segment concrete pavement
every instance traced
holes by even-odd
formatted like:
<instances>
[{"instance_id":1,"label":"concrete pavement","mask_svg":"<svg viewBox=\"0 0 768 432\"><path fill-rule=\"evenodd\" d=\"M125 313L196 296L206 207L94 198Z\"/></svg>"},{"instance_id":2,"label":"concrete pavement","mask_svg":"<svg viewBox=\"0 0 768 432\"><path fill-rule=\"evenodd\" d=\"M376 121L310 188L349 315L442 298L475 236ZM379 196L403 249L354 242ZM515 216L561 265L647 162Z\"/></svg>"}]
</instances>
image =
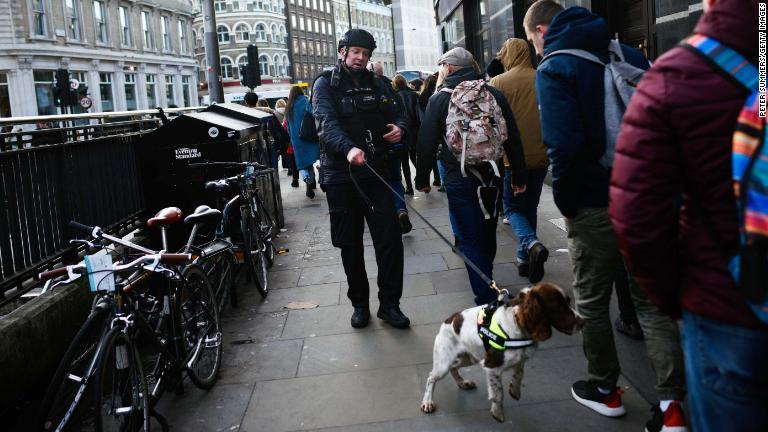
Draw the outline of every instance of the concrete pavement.
<instances>
[{"instance_id":1,"label":"concrete pavement","mask_svg":"<svg viewBox=\"0 0 768 432\"><path fill-rule=\"evenodd\" d=\"M629 414L619 419L607 419L578 404L570 396L570 384L587 376L580 335L571 336L555 333L526 365L521 401L514 401L505 394L506 423L498 424L490 415L483 373L479 365L465 369L464 375L480 383L476 390L460 391L449 377L439 382L434 393L438 411L428 416L420 412L419 405L431 365L433 341L441 322L453 312L473 306L473 297L462 261L412 212L413 231L403 237L405 252L404 295L400 305L413 324L410 330L393 329L374 316L369 327L357 331L348 324L352 309L346 296L347 285L338 250L331 246L327 203L321 191L313 201L304 196L304 188L290 188L288 177L281 173L286 226L276 243L291 250L278 258L269 275L272 290L266 300L246 287L240 287L241 306L223 313L224 355L219 382L208 392L196 389L187 381L184 395L167 394L158 408L176 431L287 431L308 430L357 431L642 431L653 399L653 376L643 343L616 336L624 371L619 384L626 390L623 399ZM545 186L540 208L539 237L550 250L545 279L570 290L572 278L561 217L554 206L549 187ZM517 291L529 284L517 275L514 237L507 226L499 224L494 277L499 284ZM451 240L445 194L434 191L407 198L425 217ZM365 259L371 284L371 307L375 316L377 270L370 236L366 233ZM319 304L316 309L288 310L283 306L295 300Z\"/></svg>"}]
</instances>

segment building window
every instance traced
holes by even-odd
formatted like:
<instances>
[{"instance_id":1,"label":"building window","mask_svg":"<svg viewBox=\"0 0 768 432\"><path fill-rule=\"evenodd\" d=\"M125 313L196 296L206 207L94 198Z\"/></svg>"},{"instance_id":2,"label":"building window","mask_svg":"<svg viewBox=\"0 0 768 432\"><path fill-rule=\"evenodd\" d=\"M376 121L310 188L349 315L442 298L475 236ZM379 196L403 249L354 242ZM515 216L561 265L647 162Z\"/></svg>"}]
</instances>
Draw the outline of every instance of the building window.
<instances>
[{"instance_id":1,"label":"building window","mask_svg":"<svg viewBox=\"0 0 768 432\"><path fill-rule=\"evenodd\" d=\"M272 41L277 43L281 42L280 38L282 37L279 33L278 35L278 29L276 25L272 23L271 30Z\"/></svg>"},{"instance_id":2,"label":"building window","mask_svg":"<svg viewBox=\"0 0 768 432\"><path fill-rule=\"evenodd\" d=\"M314 22L314 32L316 33L320 33L320 29L319 20L315 19Z\"/></svg>"},{"instance_id":3,"label":"building window","mask_svg":"<svg viewBox=\"0 0 768 432\"><path fill-rule=\"evenodd\" d=\"M64 0L65 14L65 19L67 30L67 36L71 39L76 40L80 40L80 28L78 4L78 0Z\"/></svg>"},{"instance_id":4,"label":"building window","mask_svg":"<svg viewBox=\"0 0 768 432\"><path fill-rule=\"evenodd\" d=\"M143 47L146 49L152 49L154 45L152 35L151 17L149 11L142 11L141 14L142 25L143 43Z\"/></svg>"},{"instance_id":5,"label":"building window","mask_svg":"<svg viewBox=\"0 0 768 432\"><path fill-rule=\"evenodd\" d=\"M150 109L157 107L156 80L156 75L151 75L147 74L146 77L146 87L147 107Z\"/></svg>"},{"instance_id":6,"label":"building window","mask_svg":"<svg viewBox=\"0 0 768 432\"><path fill-rule=\"evenodd\" d=\"M38 115L52 115L57 114L53 99L52 88L54 80L54 71L33 70L33 76L35 88L35 93L38 110Z\"/></svg>"},{"instance_id":7,"label":"building window","mask_svg":"<svg viewBox=\"0 0 768 432\"><path fill-rule=\"evenodd\" d=\"M220 25L217 28L218 42L220 43L229 42L230 40L229 30L226 26Z\"/></svg>"},{"instance_id":8,"label":"building window","mask_svg":"<svg viewBox=\"0 0 768 432\"><path fill-rule=\"evenodd\" d=\"M130 111L131 110L136 110L137 108L136 78L136 74L125 74L125 82L124 86L126 102L126 109Z\"/></svg>"},{"instance_id":9,"label":"building window","mask_svg":"<svg viewBox=\"0 0 768 432\"><path fill-rule=\"evenodd\" d=\"M222 79L227 78L233 78L233 73L232 60L226 57L222 57L220 60L221 66L221 77Z\"/></svg>"},{"instance_id":10,"label":"building window","mask_svg":"<svg viewBox=\"0 0 768 432\"><path fill-rule=\"evenodd\" d=\"M101 72L99 75L99 87L101 99L102 112L107 112L114 111L114 100L112 86L112 74L108 73Z\"/></svg>"},{"instance_id":11,"label":"building window","mask_svg":"<svg viewBox=\"0 0 768 432\"><path fill-rule=\"evenodd\" d=\"M186 21L182 20L178 20L178 25L179 45L181 53L187 53L187 32Z\"/></svg>"},{"instance_id":12,"label":"building window","mask_svg":"<svg viewBox=\"0 0 768 432\"><path fill-rule=\"evenodd\" d=\"M247 24L242 23L237 25L235 29L236 37L237 41L240 42L248 42L249 40L249 28Z\"/></svg>"},{"instance_id":13,"label":"building window","mask_svg":"<svg viewBox=\"0 0 768 432\"><path fill-rule=\"evenodd\" d=\"M316 55L320 56L321 54L321 46L320 42L316 42L315 45L315 49Z\"/></svg>"},{"instance_id":14,"label":"building window","mask_svg":"<svg viewBox=\"0 0 768 432\"><path fill-rule=\"evenodd\" d=\"M282 61L282 59L279 54L278 56L277 53L274 57L275 71L275 76L279 76L277 77L283 76Z\"/></svg>"},{"instance_id":15,"label":"building window","mask_svg":"<svg viewBox=\"0 0 768 432\"><path fill-rule=\"evenodd\" d=\"M255 4L256 10L263 10L264 8L264 1L262 0L256 0Z\"/></svg>"},{"instance_id":16,"label":"building window","mask_svg":"<svg viewBox=\"0 0 768 432\"><path fill-rule=\"evenodd\" d=\"M291 27L295 29L297 24L296 23L296 16L295 14L291 14Z\"/></svg>"},{"instance_id":17,"label":"building window","mask_svg":"<svg viewBox=\"0 0 768 432\"><path fill-rule=\"evenodd\" d=\"M41 36L46 36L46 31L45 4L45 0L32 0L33 22L33 27L34 35Z\"/></svg>"},{"instance_id":18,"label":"building window","mask_svg":"<svg viewBox=\"0 0 768 432\"><path fill-rule=\"evenodd\" d=\"M293 52L297 54L298 54L299 50L299 44L297 39L293 39L292 41L293 47Z\"/></svg>"},{"instance_id":19,"label":"building window","mask_svg":"<svg viewBox=\"0 0 768 432\"><path fill-rule=\"evenodd\" d=\"M102 43L108 42L107 23L107 19L106 10L102 1L95 0L93 1L94 13L94 26L96 41Z\"/></svg>"},{"instance_id":20,"label":"building window","mask_svg":"<svg viewBox=\"0 0 768 432\"><path fill-rule=\"evenodd\" d=\"M265 24L261 23L258 23L255 28L255 37L257 41L259 41L266 42L267 40L266 32L266 28Z\"/></svg>"},{"instance_id":21,"label":"building window","mask_svg":"<svg viewBox=\"0 0 768 432\"><path fill-rule=\"evenodd\" d=\"M165 75L165 84L166 104L169 108L171 105L175 105L175 81L173 75Z\"/></svg>"},{"instance_id":22,"label":"building window","mask_svg":"<svg viewBox=\"0 0 768 432\"><path fill-rule=\"evenodd\" d=\"M191 107L191 77L187 75L182 76L182 94L184 107Z\"/></svg>"},{"instance_id":23,"label":"building window","mask_svg":"<svg viewBox=\"0 0 768 432\"><path fill-rule=\"evenodd\" d=\"M279 31L281 39L281 43L285 43L287 44L288 37L286 28L282 25L281 25L279 29Z\"/></svg>"},{"instance_id":24,"label":"building window","mask_svg":"<svg viewBox=\"0 0 768 432\"><path fill-rule=\"evenodd\" d=\"M305 79L309 79L310 77L309 68L307 64L304 64L302 68L303 70L303 76Z\"/></svg>"},{"instance_id":25,"label":"building window","mask_svg":"<svg viewBox=\"0 0 768 432\"><path fill-rule=\"evenodd\" d=\"M226 12L226 0L214 0L214 8L216 12Z\"/></svg>"},{"instance_id":26,"label":"building window","mask_svg":"<svg viewBox=\"0 0 768 432\"><path fill-rule=\"evenodd\" d=\"M119 6L119 18L121 30L121 42L122 46L131 46L131 38L130 21L130 17L127 8L123 6Z\"/></svg>"},{"instance_id":27,"label":"building window","mask_svg":"<svg viewBox=\"0 0 768 432\"><path fill-rule=\"evenodd\" d=\"M0 117L12 117L12 113L9 94L7 75L3 73L0 76Z\"/></svg>"},{"instance_id":28,"label":"building window","mask_svg":"<svg viewBox=\"0 0 768 432\"><path fill-rule=\"evenodd\" d=\"M304 22L304 17L299 16L299 29L303 31L304 29L305 31Z\"/></svg>"},{"instance_id":29,"label":"building window","mask_svg":"<svg viewBox=\"0 0 768 432\"><path fill-rule=\"evenodd\" d=\"M161 25L162 45L164 51L171 51L171 43L170 26L170 22L169 18L165 16L161 16Z\"/></svg>"},{"instance_id":30,"label":"building window","mask_svg":"<svg viewBox=\"0 0 768 432\"><path fill-rule=\"evenodd\" d=\"M264 55L260 55L259 58L260 71L261 75L268 75L269 69L269 60L268 56Z\"/></svg>"},{"instance_id":31,"label":"building window","mask_svg":"<svg viewBox=\"0 0 768 432\"><path fill-rule=\"evenodd\" d=\"M247 65L247 55L242 55L237 60L237 64L238 66L237 71L239 75L240 67L240 66L244 66Z\"/></svg>"}]
</instances>

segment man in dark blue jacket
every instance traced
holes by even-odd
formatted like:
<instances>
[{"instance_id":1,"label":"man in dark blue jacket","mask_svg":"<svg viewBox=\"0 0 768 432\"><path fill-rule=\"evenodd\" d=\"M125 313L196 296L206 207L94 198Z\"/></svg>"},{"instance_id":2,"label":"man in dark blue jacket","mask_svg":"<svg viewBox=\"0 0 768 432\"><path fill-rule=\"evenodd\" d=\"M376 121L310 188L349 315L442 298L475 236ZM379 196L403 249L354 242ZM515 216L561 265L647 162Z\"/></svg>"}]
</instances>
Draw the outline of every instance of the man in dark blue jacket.
<instances>
[{"instance_id":1,"label":"man in dark blue jacket","mask_svg":"<svg viewBox=\"0 0 768 432\"><path fill-rule=\"evenodd\" d=\"M568 49L585 50L608 63L610 35L606 21L584 8L574 7L565 10L552 0L541 0L533 4L524 18L524 29L539 54L545 56L538 69L536 83L543 137L552 165L554 201L566 219L570 251L574 274L574 288L577 310L585 319L583 342L590 379L572 384L572 395L577 401L601 414L613 417L626 414L616 385L620 371L610 320L609 305L615 277L625 268L607 210L611 170L601 165L600 160L606 151L604 67L573 55L563 54L546 57L556 51ZM673 402L682 400L685 395L684 372L678 329L673 321L661 314L630 278L631 290L641 327L645 333L648 352L657 376L656 388L661 404L654 409L654 416L646 425L648 432L660 431L665 422L664 413ZM640 69L648 69L649 63L638 50L622 45L621 49L627 62Z\"/></svg>"},{"instance_id":2,"label":"man in dark blue jacket","mask_svg":"<svg viewBox=\"0 0 768 432\"><path fill-rule=\"evenodd\" d=\"M380 306L377 316L397 328L408 328L411 321L400 311L399 302L402 294L404 257L402 240L392 194L386 183L376 176L387 180L389 176L387 157L394 144L399 143L404 136L407 123L388 87L380 78L365 68L376 45L373 35L364 30L351 28L339 42L340 62L334 70L322 73L313 84L313 111L320 140L320 182L328 201L333 245L341 249L341 256L349 287L347 294L354 308L350 324L355 328L365 327L369 321L369 286L365 268L363 239L364 223L367 219L376 255Z\"/></svg>"},{"instance_id":3,"label":"man in dark blue jacket","mask_svg":"<svg viewBox=\"0 0 768 432\"><path fill-rule=\"evenodd\" d=\"M417 173L414 186L420 191L429 192L429 175L437 155L444 168L445 180L443 184L447 194L450 212L454 215L461 240L461 252L487 276L492 277L493 263L496 253L496 231L501 201L502 179L497 177L489 164L476 167L475 172L483 178L482 182L467 170L467 176L463 177L460 163L445 143L446 123L452 91L457 85L465 81L483 79L482 75L474 68L472 55L465 48L457 47L445 53L439 60L441 71L446 77L441 87L430 99L420 127L417 148ZM526 182L526 171L522 145L513 114L506 99L500 91L488 85L487 87L500 107L507 126L508 138L502 145L512 167L512 184L516 193L524 191ZM470 284L475 295L475 302L479 305L490 303L496 299L497 295L474 270L467 266ZM491 198L481 204L478 189L487 184L491 197L495 188L495 200ZM497 166L503 166L501 161L497 161Z\"/></svg>"}]
</instances>

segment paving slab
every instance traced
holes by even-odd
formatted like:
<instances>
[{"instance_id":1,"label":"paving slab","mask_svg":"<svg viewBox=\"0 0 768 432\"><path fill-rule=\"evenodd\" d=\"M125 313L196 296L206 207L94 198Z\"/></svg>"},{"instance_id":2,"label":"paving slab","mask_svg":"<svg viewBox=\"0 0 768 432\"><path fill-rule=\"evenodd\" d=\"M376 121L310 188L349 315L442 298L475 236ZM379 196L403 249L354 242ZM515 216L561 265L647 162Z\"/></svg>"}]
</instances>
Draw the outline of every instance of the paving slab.
<instances>
[{"instance_id":1,"label":"paving slab","mask_svg":"<svg viewBox=\"0 0 768 432\"><path fill-rule=\"evenodd\" d=\"M257 381L295 377L299 364L303 341L299 339L266 342L242 343L234 344L225 342L222 359L222 366L218 383L253 383Z\"/></svg>"},{"instance_id":2,"label":"paving slab","mask_svg":"<svg viewBox=\"0 0 768 432\"><path fill-rule=\"evenodd\" d=\"M226 343L242 340L266 341L278 339L283 331L288 315L287 311L283 312L278 312L258 314L250 314L224 315L221 319L221 324L224 341Z\"/></svg>"},{"instance_id":3,"label":"paving slab","mask_svg":"<svg viewBox=\"0 0 768 432\"><path fill-rule=\"evenodd\" d=\"M435 288L431 279L430 274L426 273L409 275L407 274L403 276L403 298L423 296L436 294ZM339 304L352 304L347 296L348 286L348 281L342 281L340 291ZM375 300L378 296L378 287L376 278L369 278L370 298Z\"/></svg>"},{"instance_id":4,"label":"paving slab","mask_svg":"<svg viewBox=\"0 0 768 432\"><path fill-rule=\"evenodd\" d=\"M254 390L255 384L251 383L228 384L219 382L210 390L206 391L196 388L187 381L184 394L178 396L173 392L167 392L157 405L156 410L167 419L173 431L196 432L227 431L238 430ZM151 426L153 430L160 430L160 426L154 419Z\"/></svg>"},{"instance_id":5,"label":"paving slab","mask_svg":"<svg viewBox=\"0 0 768 432\"><path fill-rule=\"evenodd\" d=\"M368 370L417 364L432 361L432 347L439 327L438 323L420 326L414 326L408 331L394 331L386 328L370 332L360 332L311 338L305 339L298 372L298 376L306 376Z\"/></svg>"},{"instance_id":6,"label":"paving slab","mask_svg":"<svg viewBox=\"0 0 768 432\"><path fill-rule=\"evenodd\" d=\"M256 295L249 296L244 299L240 299L240 303L238 309L233 309L227 314L240 314L245 313L250 314L286 311L285 307L288 303L298 301L315 303L320 306L338 305L340 288L338 282L335 283L297 287L286 289L277 289L270 291L266 298Z\"/></svg>"},{"instance_id":7,"label":"paving slab","mask_svg":"<svg viewBox=\"0 0 768 432\"><path fill-rule=\"evenodd\" d=\"M416 256L404 261L404 274L408 275L412 274L429 273L437 271L447 270L448 268L445 262L440 254L431 254L427 255Z\"/></svg>"},{"instance_id":8,"label":"paving slab","mask_svg":"<svg viewBox=\"0 0 768 432\"><path fill-rule=\"evenodd\" d=\"M418 380L415 366L388 368L369 371L295 378L287 380L258 382L256 386L254 398L247 409L240 431L252 432L268 430L274 432L318 429L325 427L355 425L387 420L394 420L412 417L419 411L415 401Z\"/></svg>"}]
</instances>

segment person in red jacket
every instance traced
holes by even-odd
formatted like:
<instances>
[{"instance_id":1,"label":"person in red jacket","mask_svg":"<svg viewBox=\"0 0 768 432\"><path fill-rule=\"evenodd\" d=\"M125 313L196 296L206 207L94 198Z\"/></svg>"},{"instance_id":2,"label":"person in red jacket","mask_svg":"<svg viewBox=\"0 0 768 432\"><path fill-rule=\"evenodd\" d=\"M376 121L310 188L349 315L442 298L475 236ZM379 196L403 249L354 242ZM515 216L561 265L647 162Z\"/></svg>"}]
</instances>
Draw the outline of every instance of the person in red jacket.
<instances>
[{"instance_id":1,"label":"person in red jacket","mask_svg":"<svg viewBox=\"0 0 768 432\"><path fill-rule=\"evenodd\" d=\"M737 210L731 175L731 144L737 118L747 95L746 90L694 52L677 46L658 59L642 80L627 110L617 145L610 191L610 215L629 269L641 287L661 310L675 318L683 317L683 343L691 416L695 431L766 431L768 425L768 328L752 313L726 267L725 254L734 255L738 246ZM704 0L704 12L693 33L708 36L735 50L757 66L758 56L758 0ZM712 239L715 231L721 242Z\"/></svg>"}]
</instances>

